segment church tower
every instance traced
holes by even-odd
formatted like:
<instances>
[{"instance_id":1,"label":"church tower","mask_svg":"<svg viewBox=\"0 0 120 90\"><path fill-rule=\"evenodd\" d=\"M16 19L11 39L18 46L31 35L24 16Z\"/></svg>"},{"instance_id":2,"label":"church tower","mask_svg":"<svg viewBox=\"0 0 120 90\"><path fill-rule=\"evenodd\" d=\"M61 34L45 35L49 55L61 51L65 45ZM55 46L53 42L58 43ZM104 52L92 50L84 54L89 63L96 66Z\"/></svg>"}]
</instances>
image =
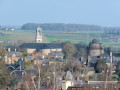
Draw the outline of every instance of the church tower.
<instances>
[{"instance_id":1,"label":"church tower","mask_svg":"<svg viewBox=\"0 0 120 90\"><path fill-rule=\"evenodd\" d=\"M36 30L36 43L42 43L42 30L39 26Z\"/></svg>"}]
</instances>

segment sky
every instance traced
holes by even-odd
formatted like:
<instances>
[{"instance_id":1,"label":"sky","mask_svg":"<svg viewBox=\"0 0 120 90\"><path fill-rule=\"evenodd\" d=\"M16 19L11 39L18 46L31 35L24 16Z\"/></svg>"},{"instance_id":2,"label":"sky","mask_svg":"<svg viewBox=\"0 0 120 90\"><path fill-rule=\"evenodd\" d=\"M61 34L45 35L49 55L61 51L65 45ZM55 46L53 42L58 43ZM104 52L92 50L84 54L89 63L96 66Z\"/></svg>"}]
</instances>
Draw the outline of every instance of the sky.
<instances>
[{"instance_id":1,"label":"sky","mask_svg":"<svg viewBox=\"0 0 120 90\"><path fill-rule=\"evenodd\" d=\"M92 25L92 24L96 25L105 26L120 26L120 0L0 0L0 25L22 25L26 23L65 23L84 24L88 24Z\"/></svg>"}]
</instances>

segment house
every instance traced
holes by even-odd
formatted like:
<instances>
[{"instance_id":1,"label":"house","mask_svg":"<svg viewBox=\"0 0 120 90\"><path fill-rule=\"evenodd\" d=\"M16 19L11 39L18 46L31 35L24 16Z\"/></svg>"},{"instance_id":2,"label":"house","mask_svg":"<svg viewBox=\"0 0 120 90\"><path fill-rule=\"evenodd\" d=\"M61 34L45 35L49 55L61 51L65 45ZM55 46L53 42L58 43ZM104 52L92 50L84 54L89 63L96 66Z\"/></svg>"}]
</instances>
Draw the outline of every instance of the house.
<instances>
[{"instance_id":1,"label":"house","mask_svg":"<svg viewBox=\"0 0 120 90\"><path fill-rule=\"evenodd\" d=\"M45 58L44 60L41 56L37 56L39 57L33 61L33 64L36 65L40 65L44 63L45 62Z\"/></svg>"},{"instance_id":2,"label":"house","mask_svg":"<svg viewBox=\"0 0 120 90\"><path fill-rule=\"evenodd\" d=\"M64 61L62 58L51 58L49 61L49 65L62 65Z\"/></svg>"},{"instance_id":3,"label":"house","mask_svg":"<svg viewBox=\"0 0 120 90\"><path fill-rule=\"evenodd\" d=\"M48 55L49 58L53 57L54 58L63 58L64 55L62 51L51 51Z\"/></svg>"},{"instance_id":4,"label":"house","mask_svg":"<svg viewBox=\"0 0 120 90\"><path fill-rule=\"evenodd\" d=\"M67 71L67 72L63 81L62 82L62 90L67 90L69 86L74 86L74 79L70 71Z\"/></svg>"},{"instance_id":5,"label":"house","mask_svg":"<svg viewBox=\"0 0 120 90\"><path fill-rule=\"evenodd\" d=\"M4 58L5 58L4 62L6 63L4 64L13 64L18 61L19 55L20 53L16 51L16 49L13 51L12 52L10 48L8 48L7 54L6 54Z\"/></svg>"},{"instance_id":6,"label":"house","mask_svg":"<svg viewBox=\"0 0 120 90\"><path fill-rule=\"evenodd\" d=\"M102 54L99 56L92 56L90 57L88 62L89 64L89 66L94 66L98 59L102 59L105 60L105 61L108 66L109 67L110 67L111 61L111 56L106 54Z\"/></svg>"},{"instance_id":7,"label":"house","mask_svg":"<svg viewBox=\"0 0 120 90\"><path fill-rule=\"evenodd\" d=\"M7 67L9 71L10 74L13 75L20 81L24 75L28 74L34 76L38 75L37 74L37 70L25 70L24 65L24 63L22 59L20 59L14 64L8 64Z\"/></svg>"}]
</instances>

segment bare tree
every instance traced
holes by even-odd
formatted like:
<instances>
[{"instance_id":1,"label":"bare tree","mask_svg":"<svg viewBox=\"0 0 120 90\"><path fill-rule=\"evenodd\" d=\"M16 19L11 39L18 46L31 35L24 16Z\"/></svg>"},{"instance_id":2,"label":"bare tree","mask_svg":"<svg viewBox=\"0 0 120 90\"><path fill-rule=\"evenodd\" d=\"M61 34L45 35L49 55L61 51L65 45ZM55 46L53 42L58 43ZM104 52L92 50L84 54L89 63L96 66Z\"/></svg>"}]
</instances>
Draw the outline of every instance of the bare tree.
<instances>
[{"instance_id":1,"label":"bare tree","mask_svg":"<svg viewBox=\"0 0 120 90\"><path fill-rule=\"evenodd\" d=\"M30 75L31 74L27 74L23 77L23 81L21 82L23 82L22 86L22 90L36 90L36 88L34 80L34 76Z\"/></svg>"}]
</instances>

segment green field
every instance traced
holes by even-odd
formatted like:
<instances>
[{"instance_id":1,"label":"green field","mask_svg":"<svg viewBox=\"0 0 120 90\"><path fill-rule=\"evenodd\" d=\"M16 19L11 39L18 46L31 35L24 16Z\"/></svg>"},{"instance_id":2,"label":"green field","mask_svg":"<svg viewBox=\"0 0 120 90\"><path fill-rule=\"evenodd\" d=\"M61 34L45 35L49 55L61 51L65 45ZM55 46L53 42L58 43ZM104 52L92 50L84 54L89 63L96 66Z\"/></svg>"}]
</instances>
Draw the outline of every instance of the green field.
<instances>
[{"instance_id":1,"label":"green field","mask_svg":"<svg viewBox=\"0 0 120 90\"><path fill-rule=\"evenodd\" d=\"M0 41L1 40L9 39L9 37L0 37Z\"/></svg>"},{"instance_id":2,"label":"green field","mask_svg":"<svg viewBox=\"0 0 120 90\"><path fill-rule=\"evenodd\" d=\"M86 31L72 32L68 32L54 31L44 30L43 32L44 36L46 36L49 42L58 41L68 41L72 43L83 43L87 45L88 45L91 40L95 38L96 39L97 39L105 46L119 46L120 44L120 42L114 43L116 42L112 42L106 38L106 33L105 35L104 31ZM9 31L4 31L0 30L0 34L1 33L5 34L5 36L0 36L0 40L6 41L7 39L9 42L9 44L23 43L26 42L34 42L35 40L35 30L25 30Z\"/></svg>"}]
</instances>

